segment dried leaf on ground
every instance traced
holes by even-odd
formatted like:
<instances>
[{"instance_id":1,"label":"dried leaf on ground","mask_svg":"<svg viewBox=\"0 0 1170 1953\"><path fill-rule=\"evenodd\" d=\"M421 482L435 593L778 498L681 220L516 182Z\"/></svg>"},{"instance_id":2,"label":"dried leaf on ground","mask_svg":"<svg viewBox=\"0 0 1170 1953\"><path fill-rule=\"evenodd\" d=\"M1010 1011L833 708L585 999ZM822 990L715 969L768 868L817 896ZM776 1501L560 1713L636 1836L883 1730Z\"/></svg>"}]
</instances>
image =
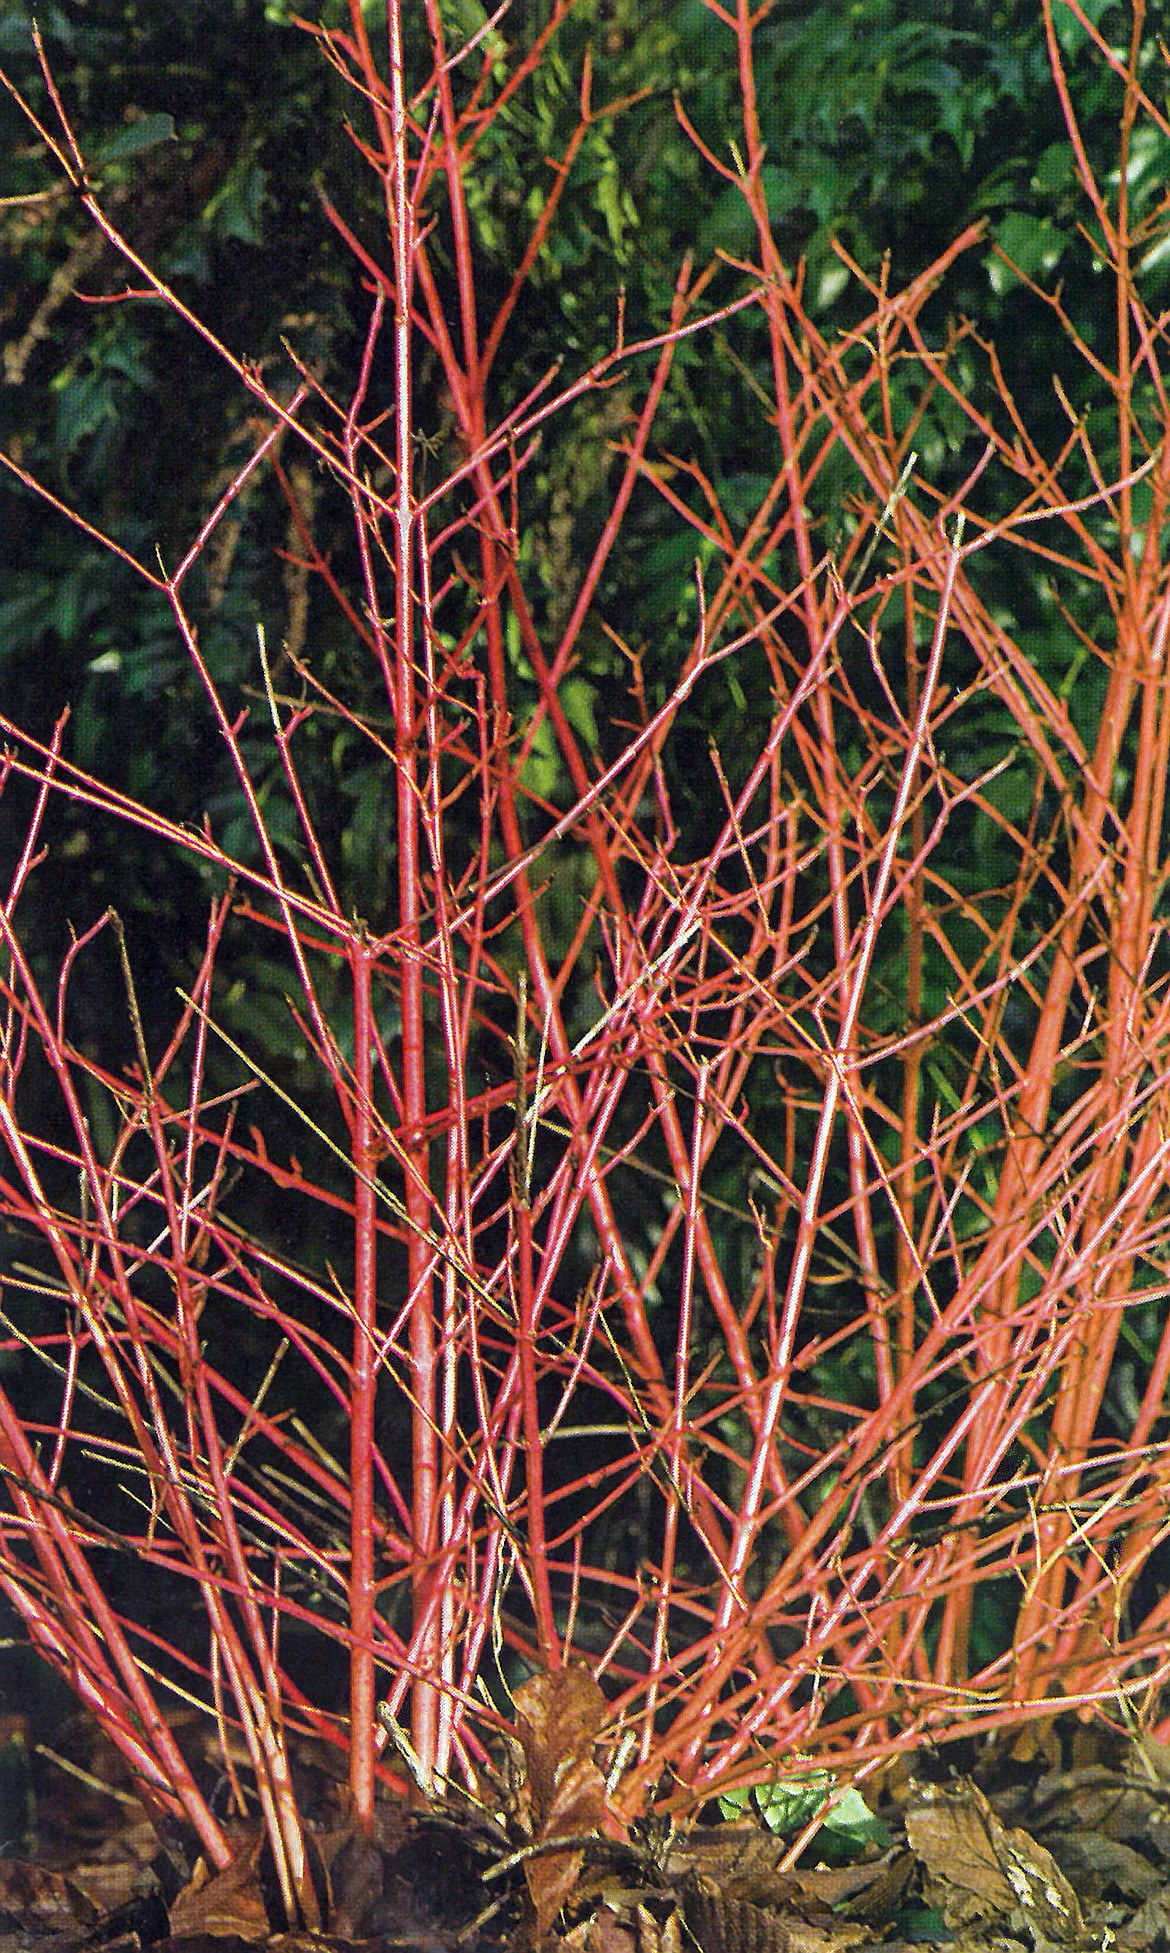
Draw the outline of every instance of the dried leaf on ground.
<instances>
[{"instance_id":1,"label":"dried leaf on ground","mask_svg":"<svg viewBox=\"0 0 1170 1953\"><path fill-rule=\"evenodd\" d=\"M524 1757L529 1826L534 1844L561 1838L579 1838L602 1831L610 1815L604 1780L592 1756L607 1714L606 1701L595 1679L583 1668L572 1667L538 1674L516 1691L516 1731ZM569 1850L546 1852L525 1861L524 1874L535 1917L535 1939L543 1939L577 1883L585 1856L580 1847Z\"/></svg>"},{"instance_id":2,"label":"dried leaf on ground","mask_svg":"<svg viewBox=\"0 0 1170 1953\"><path fill-rule=\"evenodd\" d=\"M703 1953L838 1953L871 1940L873 1936L865 1926L828 1915L813 1922L795 1913L740 1898L705 1881L700 1881L688 1896L685 1909L687 1926Z\"/></svg>"},{"instance_id":3,"label":"dried leaf on ground","mask_svg":"<svg viewBox=\"0 0 1170 1953\"><path fill-rule=\"evenodd\" d=\"M40 1935L73 1931L80 1925L91 1928L99 1915L72 1878L64 1874L19 1861L0 1861L0 1930L15 1926Z\"/></svg>"},{"instance_id":4,"label":"dried leaf on ground","mask_svg":"<svg viewBox=\"0 0 1170 1953\"><path fill-rule=\"evenodd\" d=\"M936 1883L948 1925L967 1925L995 1914L1020 1915L1036 1945L1079 1946L1085 1938L1084 1922L1077 1896L1050 1853L1023 1830L1007 1830L977 1786L966 1780L950 1786L923 1785L905 1807L907 1840Z\"/></svg>"},{"instance_id":5,"label":"dried leaf on ground","mask_svg":"<svg viewBox=\"0 0 1170 1953\"><path fill-rule=\"evenodd\" d=\"M199 1934L211 1937L234 1937L256 1944L266 1942L272 1930L261 1890L259 1868L261 1847L259 1841L250 1850L241 1852L222 1872L211 1874L202 1860L188 1886L180 1893L170 1910L170 1929L173 1937Z\"/></svg>"}]
</instances>

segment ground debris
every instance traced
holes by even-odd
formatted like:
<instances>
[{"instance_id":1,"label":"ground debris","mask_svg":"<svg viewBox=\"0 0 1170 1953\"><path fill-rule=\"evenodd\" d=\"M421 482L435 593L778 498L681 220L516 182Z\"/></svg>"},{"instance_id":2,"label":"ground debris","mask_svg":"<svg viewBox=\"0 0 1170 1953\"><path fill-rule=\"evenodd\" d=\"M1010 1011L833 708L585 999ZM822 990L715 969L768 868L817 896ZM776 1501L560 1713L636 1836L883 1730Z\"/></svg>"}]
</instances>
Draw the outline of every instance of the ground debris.
<instances>
[{"instance_id":1,"label":"ground debris","mask_svg":"<svg viewBox=\"0 0 1170 1953\"><path fill-rule=\"evenodd\" d=\"M865 1788L881 1814L883 1842L832 1862L751 1820L717 1821L714 1804L684 1824L616 1825L591 1755L600 1705L577 1677L556 1698L535 1692L523 1702L522 1773L511 1812L486 1814L456 1802L421 1810L387 1796L369 1838L345 1817L339 1788L305 1812L323 1923L318 1931L282 1931L254 1824L227 1871L213 1875L150 1832L120 1789L110 1798L104 1837L90 1800L70 1813L68 1799L84 1795L75 1777L37 1783L36 1806L48 1847L33 1858L0 1860L0 1953L382 1953L860 1953L936 1947L951 1953L1170 1953L1170 1774L1131 1743L1105 1732L1091 1748L1081 1730L1060 1758L1038 1748L1026 1764L1000 1751L969 1758L969 1775L946 1767L946 1751Z\"/></svg>"}]
</instances>

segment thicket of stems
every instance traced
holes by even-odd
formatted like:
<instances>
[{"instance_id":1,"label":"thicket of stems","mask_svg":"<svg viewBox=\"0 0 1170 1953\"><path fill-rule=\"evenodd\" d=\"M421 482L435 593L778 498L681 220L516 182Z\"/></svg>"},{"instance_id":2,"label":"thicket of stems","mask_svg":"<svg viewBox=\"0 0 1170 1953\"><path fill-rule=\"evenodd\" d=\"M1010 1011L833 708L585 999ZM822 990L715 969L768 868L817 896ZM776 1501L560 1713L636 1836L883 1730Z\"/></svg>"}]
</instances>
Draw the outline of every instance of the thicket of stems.
<instances>
[{"instance_id":1,"label":"thicket of stems","mask_svg":"<svg viewBox=\"0 0 1170 1953\"><path fill-rule=\"evenodd\" d=\"M669 1770L683 1799L818 1753L865 1761L922 1739L1078 1706L1158 1703L1170 1602L1142 1580L1167 1534L1165 1227L1170 1091L1164 907L1170 598L1163 548L1170 469L1163 327L1144 310L1126 217L1124 151L1137 115L1168 125L1131 64L1120 79L1122 188L1106 190L1077 152L1116 299L1114 353L1078 346L1116 403L1108 455L1073 416L1063 454L1046 455L972 328L926 329L923 309L974 231L905 292L870 283L865 317L844 335L817 325L771 238L753 103L751 16L707 3L744 81L734 153L706 160L748 203L757 243L730 299L725 268L684 265L660 336L555 376L498 420L494 367L573 158L554 159L532 245L495 313L480 289L465 196L486 128L549 52L542 35L505 84L490 32L457 62L429 0L430 77L405 74L398 0L376 51L356 0L347 32L316 31L353 91L363 157L385 188L384 252L358 244L369 293L364 352L347 398L261 376L185 308L111 221L46 62L50 110L28 118L127 268L128 304L161 299L231 366L261 423L250 454L173 569L126 558L168 607L253 823L254 855L133 802L72 762L65 719L47 745L3 720L8 867L1 911L0 1207L21 1248L6 1294L49 1417L7 1372L0 1390L0 1586L38 1648L98 1717L161 1810L186 1816L214 1863L230 1850L166 1721L177 1687L243 1734L289 1892L307 1878L289 1751L302 1728L346 1749L355 1811L369 1822L379 1771L403 1769L386 1730L405 1732L423 1781L471 1780L508 1708L502 1673L587 1659L636 1744L613 1805L629 1818ZM88 916L50 981L26 956L22 921L55 872L40 835L62 795L207 872L206 938L196 977L169 1022L136 1023L137 1067L118 1076L70 1037L71 996L91 957L120 954L116 913ZM187 604L187 584L244 484L275 456L306 566L382 683L387 730L258 636L251 700L217 689ZM593 752L564 702L579 636L635 495L657 495L695 541L695 629L664 689L646 683L643 647L618 642L630 676L624 728ZM635 406L617 444L610 515L558 640L543 641L518 545L535 442L573 400L623 374ZM695 462L655 454L655 417L681 343L753 313L767 324L760 417L775 468L750 521L734 521ZM354 915L300 763L313 725L344 723L393 782L394 915ZM307 1067L329 1086L333 1116L287 1150L288 1093L224 1033L216 983L229 922L282 959ZM1039 560L1102 688L1091 742L985 594L988 553ZM743 720L744 751L709 755L710 846L691 856L670 753L681 715L745 669L766 674L767 712ZM203 1609L202 1649L136 1624L103 1577L112 1540L91 1486L95 1459L140 1502L117 1539ZM361 584L343 588L286 460L296 443L349 508ZM459 458L425 491L415 462L419 347L441 362ZM345 1276L315 1277L252 1219L281 1209L349 1230ZM947 488L914 462L919 426L940 395L978 438L974 466ZM344 1717L309 1699L284 1658L293 1631L314 1632L350 1666ZM1149 1357L1121 1432L1102 1409L1129 1310L1140 1309ZM264 718L298 836L290 857L244 747ZM295 1368L349 1428L344 1457L295 1417ZM1012 756L981 768L950 760L994 699ZM572 935L552 925L543 889L569 850L582 896ZM830 551L816 513L826 470L847 476L846 522ZM6 456L45 514L127 555ZM224 1323L271 1358L260 1389L232 1374ZM903 975L893 1020L874 965L893 939ZM1012 868L994 889L956 871L981 851ZM562 783L552 801L531 784L549 738ZM94 1093L112 1110L116 1141L100 1152L90 1129ZM990 1592L1006 1629L989 1653L976 1630ZM407 1447L381 1436L388 1400L410 1428ZM754 1254L736 1257L719 1176ZM978 393L954 378L958 350L982 363ZM596 113L584 72L578 141ZM638 1197L656 1217L628 1238Z\"/></svg>"}]
</instances>

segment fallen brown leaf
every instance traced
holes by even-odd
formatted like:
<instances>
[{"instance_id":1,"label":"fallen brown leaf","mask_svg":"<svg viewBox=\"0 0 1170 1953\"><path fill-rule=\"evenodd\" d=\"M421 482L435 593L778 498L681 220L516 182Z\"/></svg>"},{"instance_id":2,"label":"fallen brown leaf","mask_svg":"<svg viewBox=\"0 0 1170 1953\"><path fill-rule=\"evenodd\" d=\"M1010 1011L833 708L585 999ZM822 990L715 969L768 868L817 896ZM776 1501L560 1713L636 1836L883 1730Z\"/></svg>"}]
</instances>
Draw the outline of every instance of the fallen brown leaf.
<instances>
[{"instance_id":1,"label":"fallen brown leaf","mask_svg":"<svg viewBox=\"0 0 1170 1953\"><path fill-rule=\"evenodd\" d=\"M1054 1945L1078 1948L1086 1938L1084 1921L1076 1894L1049 1852L1021 1829L1007 1830L976 1785L965 1780L951 1786L923 1785L906 1804L905 1821L909 1844L938 1885L948 1924L964 1925L993 1914L1019 1915L1037 1947Z\"/></svg>"}]
</instances>

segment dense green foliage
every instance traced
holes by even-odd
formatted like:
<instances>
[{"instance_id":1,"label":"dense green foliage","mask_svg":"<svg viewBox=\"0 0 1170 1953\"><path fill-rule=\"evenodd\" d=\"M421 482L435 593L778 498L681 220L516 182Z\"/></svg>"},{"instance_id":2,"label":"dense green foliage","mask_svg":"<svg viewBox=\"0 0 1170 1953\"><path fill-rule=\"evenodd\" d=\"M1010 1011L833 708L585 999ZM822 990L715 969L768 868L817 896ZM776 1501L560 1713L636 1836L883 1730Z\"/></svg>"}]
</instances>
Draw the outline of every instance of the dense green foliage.
<instances>
[{"instance_id":1,"label":"dense green foliage","mask_svg":"<svg viewBox=\"0 0 1170 1953\"><path fill-rule=\"evenodd\" d=\"M365 310L352 260L321 214L319 184L358 227L373 214L375 187L339 127L337 83L286 5L129 3L120 6L48 5L40 22L91 169L136 245L232 349L271 370L282 362L281 334L328 379L349 369ZM846 323L853 302L834 238L873 276L887 253L893 288L922 269L962 225L978 217L1023 271L1059 276L1081 212L1037 10L1030 0L859 0L849 7L785 4L765 19L755 42L768 206L782 247L804 258L812 313ZM554 358L582 367L609 347L621 291L630 335L661 323L682 252L735 254L748 246L745 206L733 184L722 186L677 125L673 97L720 162L732 161L736 81L728 40L699 0L647 8L625 0L588 0L574 10L532 91L492 132L470 208L484 267L484 301L510 277L549 179L544 159L564 147L576 113L581 56L592 47L595 104L647 90L631 109L593 125L498 370L500 391L520 397ZM125 283L110 254L92 252L84 218L57 194L43 203L44 165L5 106L0 191L8 199L0 239L5 264L3 439L20 458L119 540L173 559L239 451L244 411L224 371L160 308L78 302L113 296ZM75 757L122 752L132 791L175 798L196 816L209 797L208 755L193 749L178 662L159 612L111 561L84 547L5 483L0 653L7 696L42 730L69 699ZM544 569L554 626L605 512L610 440L626 403L586 403L551 434L528 485L524 544ZM766 423L737 408L752 378L742 337L713 356L707 342L680 356L659 439L702 462L732 516L747 509L773 458L752 450ZM204 645L217 677L252 673L255 619L279 637L291 597L273 551L286 541L280 500L265 487L246 505L213 567L203 601ZM1059 415L1044 374L1070 367L1059 330L989 251L967 258L940 303L969 310L1017 372L1026 357L1034 407ZM671 627L690 598L686 537L656 542L650 501L611 571L598 613L671 659ZM337 811L361 881L373 874L382 819L353 779ZM1077 106L1088 137L1113 138L1117 96L1100 64L1087 65ZM0 23L0 59L39 98L26 10L14 7ZM583 647L585 686L621 677L599 625ZM1154 202L1166 161L1151 137L1133 165L1137 197ZM925 469L946 468L948 426L941 422L922 449ZM451 9L451 32L471 31L484 16L473 2ZM1073 288L1069 309L1091 310L1093 293ZM531 34L540 10L526 7L514 32ZM1156 278L1170 279L1170 254L1159 242ZM135 737L149 712L152 740Z\"/></svg>"}]
</instances>

